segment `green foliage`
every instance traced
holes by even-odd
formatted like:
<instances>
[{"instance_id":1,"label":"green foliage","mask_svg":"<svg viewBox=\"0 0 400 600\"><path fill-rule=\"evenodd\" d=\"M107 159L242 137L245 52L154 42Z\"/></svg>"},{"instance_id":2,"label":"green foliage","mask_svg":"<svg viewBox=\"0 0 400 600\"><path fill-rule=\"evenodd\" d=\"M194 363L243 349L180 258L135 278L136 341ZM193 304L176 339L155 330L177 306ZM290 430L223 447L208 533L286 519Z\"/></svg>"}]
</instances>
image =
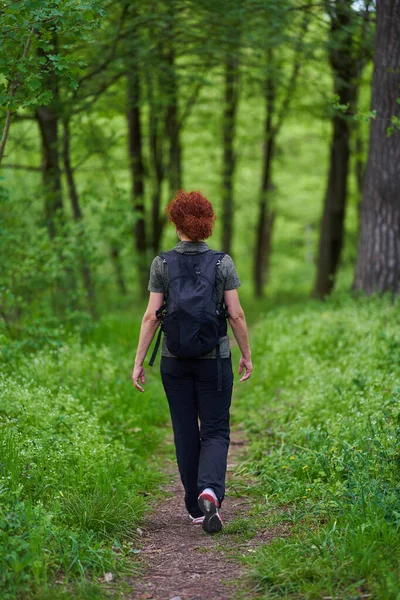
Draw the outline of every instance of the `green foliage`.
<instances>
[{"instance_id":1,"label":"green foliage","mask_svg":"<svg viewBox=\"0 0 400 600\"><path fill-rule=\"evenodd\" d=\"M336 94L332 97L331 102L332 108L337 111L339 111L343 113L346 113L350 106L350 104L349 103L343 104L340 103L340 98L338 94Z\"/></svg>"},{"instance_id":2,"label":"green foliage","mask_svg":"<svg viewBox=\"0 0 400 600\"><path fill-rule=\"evenodd\" d=\"M38 2L30 0L21 0L14 2L10 2L0 8L0 24L1 28L0 45L0 72L4 81L0 96L0 110L16 109L40 104L45 105L52 99L51 91L42 86L47 69L52 69L62 76L64 85L73 89L77 84L77 77L81 72L84 65L80 58L64 51L70 48L71 40L79 39L89 41L93 30L100 27L101 20L105 15L103 8L104 0L88 0L83 3L76 0L64 0L57 2L50 0L42 0ZM46 67L46 60L36 55L38 47L48 56L49 63ZM62 39L61 46L55 48L53 42L55 35ZM14 84L18 84L15 93L11 93Z\"/></svg>"},{"instance_id":3,"label":"green foliage","mask_svg":"<svg viewBox=\"0 0 400 600\"><path fill-rule=\"evenodd\" d=\"M57 335L54 330L60 323L60 316L63 320L63 327L70 327L79 324L83 331L91 326L85 293L80 282L80 270L83 261L94 270L98 263L94 243L86 236L82 239L82 223L61 223L54 238L50 240L47 230L30 210L31 199L14 193L13 200L5 187L0 187L0 254L2 258L2 268L0 272L0 314L2 318L0 329L19 342L15 350L37 348L48 339L54 339ZM12 346L6 346L3 351L9 351Z\"/></svg>"},{"instance_id":4,"label":"green foliage","mask_svg":"<svg viewBox=\"0 0 400 600\"><path fill-rule=\"evenodd\" d=\"M391 123L389 127L387 129L387 136L390 137L395 131L399 131L400 129L400 118L394 115L391 118Z\"/></svg>"},{"instance_id":5,"label":"green foliage","mask_svg":"<svg viewBox=\"0 0 400 600\"><path fill-rule=\"evenodd\" d=\"M351 115L351 118L357 121L362 121L367 123L371 120L376 118L377 113L376 109L371 111L358 111ZM336 111L346 114L350 107L350 103L342 104L341 105L339 96L336 94L332 97L331 102L332 108Z\"/></svg>"},{"instance_id":6,"label":"green foliage","mask_svg":"<svg viewBox=\"0 0 400 600\"><path fill-rule=\"evenodd\" d=\"M160 426L166 420L166 406L158 383L150 377L145 396L136 396L130 379L131 351L123 355L120 350L131 343L131 335L137 331L137 323L124 320L124 343L118 333L114 333L114 344L108 347L93 342L83 346L79 337L70 337L52 349L48 347L27 355L9 353L9 362L3 363L0 384L0 584L2 598L14 598L29 594L35 598L41 589L52 585L55 576L62 577L65 583L94 578L107 572L122 573L134 556L136 532L146 505L146 497L155 491L161 480L159 470L151 460L152 453L162 438ZM97 338L110 328L106 322L98 326Z\"/></svg>"},{"instance_id":7,"label":"green foliage","mask_svg":"<svg viewBox=\"0 0 400 600\"><path fill-rule=\"evenodd\" d=\"M253 440L245 472L258 481L253 491L259 501L257 513L260 527L277 526L278 536L247 560L254 566L254 573L268 598L288 597L292 594L299 598L342 597L349 598L366 591L380 598L397 598L400 591L398 584L400 489L398 484L400 420L399 400L400 352L398 304L391 304L390 299L354 300L344 296L323 304L311 303L301 307L274 309L253 336L254 378L251 391L243 397L238 418L243 420Z\"/></svg>"}]
</instances>

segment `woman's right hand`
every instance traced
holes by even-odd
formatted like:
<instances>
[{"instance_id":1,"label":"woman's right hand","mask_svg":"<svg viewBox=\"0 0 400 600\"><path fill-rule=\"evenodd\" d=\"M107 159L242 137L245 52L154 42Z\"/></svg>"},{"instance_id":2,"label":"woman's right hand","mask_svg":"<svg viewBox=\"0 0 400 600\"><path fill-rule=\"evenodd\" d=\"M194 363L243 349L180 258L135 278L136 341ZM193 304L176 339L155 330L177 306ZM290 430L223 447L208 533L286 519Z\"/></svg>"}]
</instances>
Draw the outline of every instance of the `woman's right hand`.
<instances>
[{"instance_id":1,"label":"woman's right hand","mask_svg":"<svg viewBox=\"0 0 400 600\"><path fill-rule=\"evenodd\" d=\"M143 366L137 366L135 365L132 376L135 388L142 392L144 392L144 388L139 384L139 380L143 385L145 382L145 374Z\"/></svg>"},{"instance_id":2,"label":"woman's right hand","mask_svg":"<svg viewBox=\"0 0 400 600\"><path fill-rule=\"evenodd\" d=\"M245 358L243 355L240 359L238 372L240 375L243 371L244 368L245 372L244 375L241 377L240 382L241 382L245 381L251 377L252 372L253 368L251 358Z\"/></svg>"}]
</instances>

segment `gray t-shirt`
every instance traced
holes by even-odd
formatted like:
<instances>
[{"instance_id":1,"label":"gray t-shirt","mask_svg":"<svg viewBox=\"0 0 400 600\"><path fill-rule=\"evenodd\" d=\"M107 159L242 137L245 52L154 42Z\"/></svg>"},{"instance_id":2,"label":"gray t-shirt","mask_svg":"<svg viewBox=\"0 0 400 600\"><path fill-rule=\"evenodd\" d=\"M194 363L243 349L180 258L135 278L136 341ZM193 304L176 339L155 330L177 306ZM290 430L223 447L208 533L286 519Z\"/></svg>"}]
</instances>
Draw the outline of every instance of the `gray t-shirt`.
<instances>
[{"instance_id":1,"label":"gray t-shirt","mask_svg":"<svg viewBox=\"0 0 400 600\"><path fill-rule=\"evenodd\" d=\"M217 268L216 277L216 292L218 305L223 301L224 291L236 289L240 287L241 283L237 274L234 263L231 257L226 254L222 259ZM169 280L168 275L168 266L160 256L156 256L152 262L148 287L148 291L167 294ZM174 248L175 251L186 254L204 252L210 249L206 242L194 242L180 241ZM228 358L230 354L229 336L220 337L220 352L221 358ZM175 357L168 350L164 335L161 355L167 357ZM216 351L215 349L209 353L198 358L216 358Z\"/></svg>"}]
</instances>

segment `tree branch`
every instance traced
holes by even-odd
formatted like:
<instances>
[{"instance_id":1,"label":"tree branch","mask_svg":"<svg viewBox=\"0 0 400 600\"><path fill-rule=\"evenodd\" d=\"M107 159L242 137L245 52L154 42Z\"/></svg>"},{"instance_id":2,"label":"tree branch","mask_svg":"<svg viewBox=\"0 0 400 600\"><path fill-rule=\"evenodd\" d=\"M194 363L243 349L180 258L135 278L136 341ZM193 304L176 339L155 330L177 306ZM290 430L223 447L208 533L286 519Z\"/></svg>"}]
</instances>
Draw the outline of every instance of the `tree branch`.
<instances>
[{"instance_id":1,"label":"tree branch","mask_svg":"<svg viewBox=\"0 0 400 600\"><path fill-rule=\"evenodd\" d=\"M24 0L13 0L11 3L2 7L0 7L0 12L5 12L9 7L18 3Z\"/></svg>"},{"instance_id":2,"label":"tree branch","mask_svg":"<svg viewBox=\"0 0 400 600\"><path fill-rule=\"evenodd\" d=\"M2 165L2 168L7 169L23 170L30 171L41 172L42 168L40 167L27 165L13 164L9 163L11 164L6 164Z\"/></svg>"},{"instance_id":3,"label":"tree branch","mask_svg":"<svg viewBox=\"0 0 400 600\"><path fill-rule=\"evenodd\" d=\"M304 10L309 10L315 8L326 8L326 2L320 2L322 3L311 4L313 3L297 6L291 7L288 9L289 11Z\"/></svg>"},{"instance_id":4,"label":"tree branch","mask_svg":"<svg viewBox=\"0 0 400 600\"><path fill-rule=\"evenodd\" d=\"M0 144L0 164L4 156L4 152L9 133L10 126L13 113L11 108L8 108L6 115L6 119L3 132L2 138ZM10 85L10 95L9 100L11 104L13 98L18 87L21 75L20 71ZM31 44L35 29L32 27L28 36L21 59L22 61L27 57Z\"/></svg>"},{"instance_id":5,"label":"tree branch","mask_svg":"<svg viewBox=\"0 0 400 600\"><path fill-rule=\"evenodd\" d=\"M279 112L278 110L277 120L274 129L274 137L278 134L291 101L297 78L301 67L301 63L300 59L304 37L307 32L310 21L310 17L309 13L305 13L296 47L296 54L290 79L287 87L286 94L283 100Z\"/></svg>"},{"instance_id":6,"label":"tree branch","mask_svg":"<svg viewBox=\"0 0 400 600\"><path fill-rule=\"evenodd\" d=\"M115 37L112 44L109 55L100 65L84 76L79 80L79 84L77 89L85 82L89 80L105 70L110 63L114 59L116 52L117 46L120 39L122 30L126 15L129 9L128 3L123 8Z\"/></svg>"},{"instance_id":7,"label":"tree branch","mask_svg":"<svg viewBox=\"0 0 400 600\"><path fill-rule=\"evenodd\" d=\"M95 103L101 95L104 92L119 79L125 74L121 71L112 77L97 89L95 93L86 95L86 98L91 98L77 109L73 111L73 114L78 114L85 111Z\"/></svg>"},{"instance_id":8,"label":"tree branch","mask_svg":"<svg viewBox=\"0 0 400 600\"><path fill-rule=\"evenodd\" d=\"M34 115L27 115L15 113L14 116L14 120L18 121L27 120L31 121L35 121L36 119Z\"/></svg>"},{"instance_id":9,"label":"tree branch","mask_svg":"<svg viewBox=\"0 0 400 600\"><path fill-rule=\"evenodd\" d=\"M189 116L199 93L205 82L201 81L195 86L193 93L189 97L186 103L186 105L180 118L177 125L177 129L180 130L182 129L184 124Z\"/></svg>"}]
</instances>

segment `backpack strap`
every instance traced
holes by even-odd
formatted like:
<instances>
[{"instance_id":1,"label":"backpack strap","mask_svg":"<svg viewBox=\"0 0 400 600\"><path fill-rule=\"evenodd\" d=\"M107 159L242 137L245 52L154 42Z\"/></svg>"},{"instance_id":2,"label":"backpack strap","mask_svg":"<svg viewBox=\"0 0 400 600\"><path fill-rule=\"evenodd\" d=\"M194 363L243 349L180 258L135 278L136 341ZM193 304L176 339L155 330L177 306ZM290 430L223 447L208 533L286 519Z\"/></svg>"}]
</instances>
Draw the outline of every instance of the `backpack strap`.
<instances>
[{"instance_id":1,"label":"backpack strap","mask_svg":"<svg viewBox=\"0 0 400 600\"><path fill-rule=\"evenodd\" d=\"M216 347L217 374L217 391L222 391L222 362L220 352L220 344L218 343ZM223 295L219 308L217 305L217 310L219 314L219 318L226 319L226 313L227 313L224 301L224 297ZM226 254L224 252L217 261L217 265L216 274L217 276L217 270L222 261ZM215 275L215 292L216 290L216 282L217 278Z\"/></svg>"},{"instance_id":2,"label":"backpack strap","mask_svg":"<svg viewBox=\"0 0 400 600\"><path fill-rule=\"evenodd\" d=\"M160 328L152 354L148 364L152 367L154 364L160 345L163 331L162 320L163 311L165 310L166 306L166 300L164 295L164 300L162 306L155 312L156 316L160 321ZM162 254L158 255L162 258L164 263L166 263L165 257Z\"/></svg>"},{"instance_id":3,"label":"backpack strap","mask_svg":"<svg viewBox=\"0 0 400 600\"><path fill-rule=\"evenodd\" d=\"M153 350L151 357L148 364L152 367L154 364L159 348L161 340L162 332L162 328L160 328L157 338L156 343Z\"/></svg>"},{"instance_id":4,"label":"backpack strap","mask_svg":"<svg viewBox=\"0 0 400 600\"><path fill-rule=\"evenodd\" d=\"M216 253L220 255L220 256L216 263L215 282L215 289L216 291L217 277L217 271L223 259L226 255L226 253L217 252L219 253ZM226 313L224 300L224 296L222 294L222 298L220 303L218 307L217 305L217 310L222 312L219 314L226 316L225 313Z\"/></svg>"},{"instance_id":5,"label":"backpack strap","mask_svg":"<svg viewBox=\"0 0 400 600\"><path fill-rule=\"evenodd\" d=\"M155 314L160 321L160 327L156 342L149 362L149 366L153 366L159 349L160 344L163 331L163 326L162 319L163 313L166 307L166 302L164 298L164 301L161 307L157 310Z\"/></svg>"},{"instance_id":6,"label":"backpack strap","mask_svg":"<svg viewBox=\"0 0 400 600\"><path fill-rule=\"evenodd\" d=\"M229 316L228 309L224 299L224 293L222 293L222 298L219 304L217 304L217 314L221 324L222 329L226 329L226 321ZM217 252L221 256L217 261L217 266L215 278L215 292L216 294L217 278L217 272L218 268L226 254L227 253L223 253ZM228 331L220 331L220 335L226 335Z\"/></svg>"}]
</instances>

